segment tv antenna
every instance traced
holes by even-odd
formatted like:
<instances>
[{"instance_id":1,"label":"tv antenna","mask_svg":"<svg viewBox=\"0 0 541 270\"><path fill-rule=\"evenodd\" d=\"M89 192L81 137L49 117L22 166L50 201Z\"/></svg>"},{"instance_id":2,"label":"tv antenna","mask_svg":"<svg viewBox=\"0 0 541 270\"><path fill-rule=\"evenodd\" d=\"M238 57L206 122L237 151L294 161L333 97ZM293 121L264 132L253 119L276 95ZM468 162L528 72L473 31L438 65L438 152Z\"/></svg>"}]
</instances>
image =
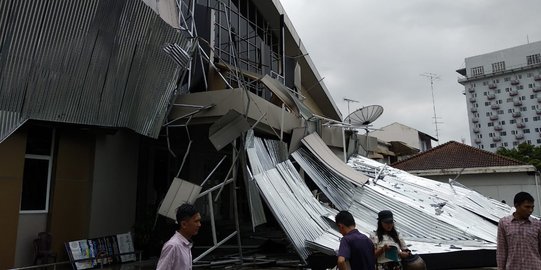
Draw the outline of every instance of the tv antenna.
<instances>
[{"instance_id":1,"label":"tv antenna","mask_svg":"<svg viewBox=\"0 0 541 270\"><path fill-rule=\"evenodd\" d=\"M359 103L359 101L347 98L344 97L343 100L347 102L348 110L348 116L350 113L350 104L351 102L358 103Z\"/></svg>"},{"instance_id":2,"label":"tv antenna","mask_svg":"<svg viewBox=\"0 0 541 270\"><path fill-rule=\"evenodd\" d=\"M436 138L438 141L438 146L439 144L439 133L438 124L442 122L438 122L438 118L436 112L435 100L434 95L434 81L439 80L440 80L440 76L436 74L432 73L422 73L424 74L420 74L420 76L427 77L430 81L431 93L432 95L433 111L434 116L433 116L435 128Z\"/></svg>"}]
</instances>

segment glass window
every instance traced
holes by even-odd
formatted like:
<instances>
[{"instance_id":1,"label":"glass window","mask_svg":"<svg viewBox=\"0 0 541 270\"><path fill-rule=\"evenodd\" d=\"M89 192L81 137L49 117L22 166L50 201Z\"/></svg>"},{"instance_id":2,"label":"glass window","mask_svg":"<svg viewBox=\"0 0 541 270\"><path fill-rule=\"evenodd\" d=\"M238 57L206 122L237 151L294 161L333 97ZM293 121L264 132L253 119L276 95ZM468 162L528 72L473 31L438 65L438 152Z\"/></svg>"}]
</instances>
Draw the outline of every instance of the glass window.
<instances>
[{"instance_id":1,"label":"glass window","mask_svg":"<svg viewBox=\"0 0 541 270\"><path fill-rule=\"evenodd\" d=\"M533 54L535 55L531 55L527 56L527 65L530 65L537 64L541 63L541 54Z\"/></svg>"},{"instance_id":2,"label":"glass window","mask_svg":"<svg viewBox=\"0 0 541 270\"><path fill-rule=\"evenodd\" d=\"M31 126L28 131L23 176L22 193L20 207L20 212L37 212L42 213L48 211L51 172L53 151L54 147L54 130L49 127Z\"/></svg>"},{"instance_id":3,"label":"glass window","mask_svg":"<svg viewBox=\"0 0 541 270\"><path fill-rule=\"evenodd\" d=\"M505 62L503 61L495 63L492 64L492 66L493 72L497 72L504 71L505 69Z\"/></svg>"}]
</instances>

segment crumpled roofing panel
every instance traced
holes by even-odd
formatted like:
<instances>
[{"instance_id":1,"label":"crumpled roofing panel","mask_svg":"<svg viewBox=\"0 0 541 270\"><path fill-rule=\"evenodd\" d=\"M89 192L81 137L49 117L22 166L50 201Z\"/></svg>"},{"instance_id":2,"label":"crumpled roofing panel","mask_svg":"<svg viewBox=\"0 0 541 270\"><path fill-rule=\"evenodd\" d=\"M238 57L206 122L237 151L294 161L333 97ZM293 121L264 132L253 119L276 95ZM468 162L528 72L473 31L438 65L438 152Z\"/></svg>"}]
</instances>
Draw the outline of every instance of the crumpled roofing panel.
<instances>
[{"instance_id":1,"label":"crumpled roofing panel","mask_svg":"<svg viewBox=\"0 0 541 270\"><path fill-rule=\"evenodd\" d=\"M322 161L302 147L291 155L314 181L335 207L341 210L347 209L354 214L359 231L367 235L376 229L377 212L384 209L393 211L397 228L408 244L410 249L420 254L451 252L462 250L495 249L497 227L493 221L509 213L510 208L494 200L489 199L469 189L456 185L452 188L450 185L414 176L362 157L352 158L348 164L370 179L365 185L354 185L355 181L347 180L324 165ZM322 205L312 194L290 161L277 164L271 160L268 149L260 139L256 138L257 155L254 147L250 156L250 163L263 164L272 164L273 168L263 169L255 176L260 192L303 260L314 250L333 255L339 244L339 233L328 224L334 220L337 210Z\"/></svg>"},{"instance_id":2,"label":"crumpled roofing panel","mask_svg":"<svg viewBox=\"0 0 541 270\"><path fill-rule=\"evenodd\" d=\"M182 48L191 43L185 36L166 24L141 1L74 0L70 1L28 1L6 0L0 2L0 42L1 46L0 69L0 119L7 121L0 124L0 143L28 119L110 127L126 127L146 136L157 138L171 98L176 88L176 83L185 69L177 67L162 49L163 43L179 43Z\"/></svg>"}]
</instances>

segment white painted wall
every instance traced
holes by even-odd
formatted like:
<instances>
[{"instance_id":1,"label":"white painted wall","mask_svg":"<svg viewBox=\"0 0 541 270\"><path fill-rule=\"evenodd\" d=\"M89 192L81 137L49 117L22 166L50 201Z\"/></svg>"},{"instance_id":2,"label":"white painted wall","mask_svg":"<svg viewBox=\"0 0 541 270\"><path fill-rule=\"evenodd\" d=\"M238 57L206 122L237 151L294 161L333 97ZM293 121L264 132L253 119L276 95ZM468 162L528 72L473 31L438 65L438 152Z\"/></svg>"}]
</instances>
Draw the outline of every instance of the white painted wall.
<instances>
[{"instance_id":1,"label":"white painted wall","mask_svg":"<svg viewBox=\"0 0 541 270\"><path fill-rule=\"evenodd\" d=\"M378 130L370 132L369 135L377 138L380 140L388 142L391 141L400 141L405 143L408 145L417 149L422 149L421 146L419 136L419 131L410 127L398 123L394 123L387 126L383 127Z\"/></svg>"},{"instance_id":2,"label":"white painted wall","mask_svg":"<svg viewBox=\"0 0 541 270\"><path fill-rule=\"evenodd\" d=\"M476 56L469 57L465 59L466 72L468 77L472 76L471 72L471 68L480 66L484 67L485 74L492 73L492 63L496 63L501 61L505 61L505 65L506 69L510 69L520 67L526 65L526 55L532 55L537 54L541 52L541 41L539 41L514 47L501 50L480 55Z\"/></svg>"},{"instance_id":3,"label":"white painted wall","mask_svg":"<svg viewBox=\"0 0 541 270\"><path fill-rule=\"evenodd\" d=\"M130 231L135 222L138 160L139 156L139 137L133 132L124 130L120 130L112 135L97 135L96 139L92 194L91 205L91 212L89 228L89 238L127 232Z\"/></svg>"},{"instance_id":4,"label":"white painted wall","mask_svg":"<svg viewBox=\"0 0 541 270\"><path fill-rule=\"evenodd\" d=\"M456 180L460 183L484 195L500 201L505 200L508 205L513 206L513 199L516 193L523 191L530 193L535 198L535 204L534 215L540 216L541 201L539 195L541 192L541 182L536 183L536 179L535 175L529 175L526 173L498 173L496 174L472 174L462 175ZM457 175L452 175L448 176L422 176L427 178L443 182L448 183L449 178L453 178Z\"/></svg>"}]
</instances>

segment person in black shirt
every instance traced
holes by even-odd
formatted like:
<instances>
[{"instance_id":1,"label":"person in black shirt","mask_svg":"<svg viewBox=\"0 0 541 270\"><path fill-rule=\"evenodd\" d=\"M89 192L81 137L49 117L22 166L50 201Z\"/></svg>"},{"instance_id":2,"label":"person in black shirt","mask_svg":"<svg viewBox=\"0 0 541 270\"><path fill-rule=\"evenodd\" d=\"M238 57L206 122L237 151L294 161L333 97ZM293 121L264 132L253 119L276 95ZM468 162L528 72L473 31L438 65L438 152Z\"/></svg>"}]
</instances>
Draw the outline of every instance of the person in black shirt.
<instances>
[{"instance_id":1,"label":"person in black shirt","mask_svg":"<svg viewBox=\"0 0 541 270\"><path fill-rule=\"evenodd\" d=\"M338 226L339 231L343 236L340 241L340 246L339 246L337 263L338 269L343 270L351 269L352 270L375 270L375 263L374 246L372 242L368 237L361 233L356 228L355 221L351 213L347 211L340 211L335 218L336 225Z\"/></svg>"}]
</instances>

